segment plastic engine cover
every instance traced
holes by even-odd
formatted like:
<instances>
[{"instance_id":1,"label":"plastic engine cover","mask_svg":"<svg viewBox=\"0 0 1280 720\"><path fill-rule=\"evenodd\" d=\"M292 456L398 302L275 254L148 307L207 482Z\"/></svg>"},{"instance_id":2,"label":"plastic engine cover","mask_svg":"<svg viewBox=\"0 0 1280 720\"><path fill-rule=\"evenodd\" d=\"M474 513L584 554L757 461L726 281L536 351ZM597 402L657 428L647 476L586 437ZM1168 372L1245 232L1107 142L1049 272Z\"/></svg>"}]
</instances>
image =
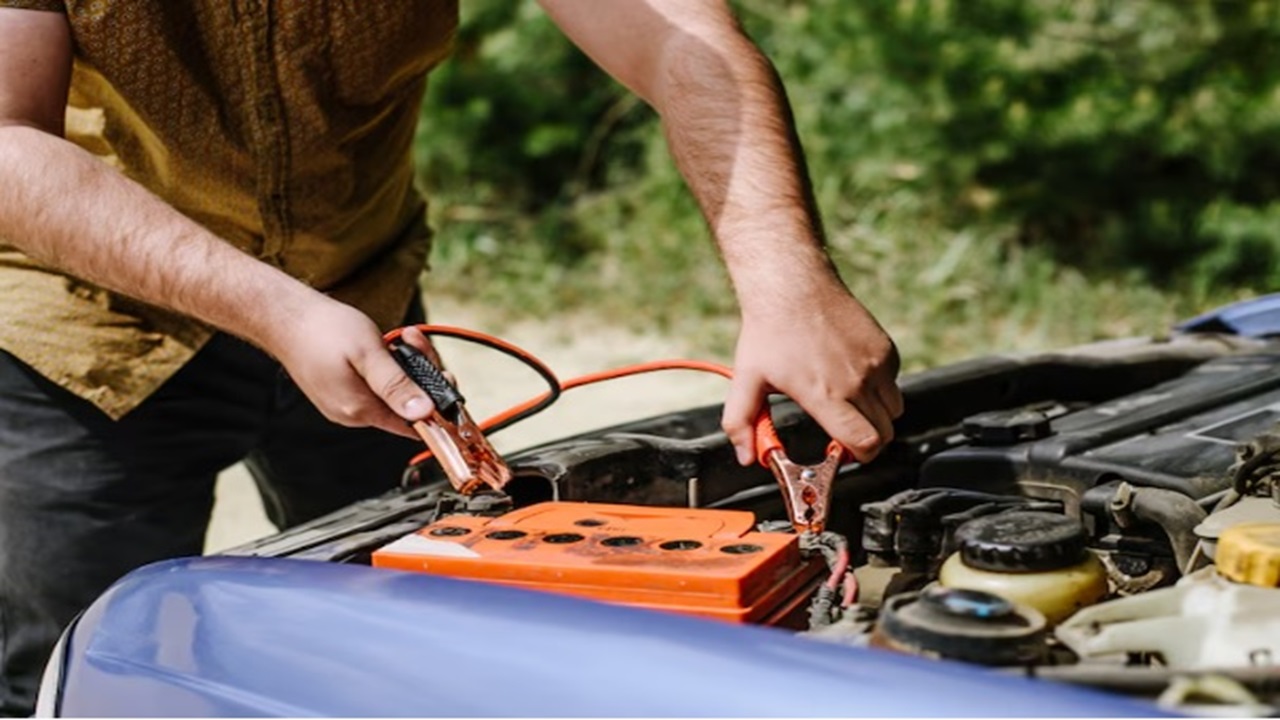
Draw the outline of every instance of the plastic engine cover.
<instances>
[{"instance_id":1,"label":"plastic engine cover","mask_svg":"<svg viewBox=\"0 0 1280 720\"><path fill-rule=\"evenodd\" d=\"M976 419L965 429L971 443L942 452L928 460L921 469L921 487L960 487L991 492L1013 492L1018 484L1032 497L1064 499L1060 491L1070 488L1077 497L1095 485L1108 480L1125 480L1135 485L1165 488L1199 499L1230 485L1227 470L1235 460L1235 447L1280 422L1280 355L1266 354L1214 359L1175 379L1140 392L1058 417L1042 428L994 428L991 416Z\"/></svg>"},{"instance_id":2,"label":"plastic engine cover","mask_svg":"<svg viewBox=\"0 0 1280 720\"><path fill-rule=\"evenodd\" d=\"M821 561L802 558L796 535L755 532L755 518L750 512L561 502L548 502L520 509L496 518L457 515L446 517L418 532L395 541L372 554L374 566L492 582L741 623L789 624L812 590L823 567Z\"/></svg>"}]
</instances>

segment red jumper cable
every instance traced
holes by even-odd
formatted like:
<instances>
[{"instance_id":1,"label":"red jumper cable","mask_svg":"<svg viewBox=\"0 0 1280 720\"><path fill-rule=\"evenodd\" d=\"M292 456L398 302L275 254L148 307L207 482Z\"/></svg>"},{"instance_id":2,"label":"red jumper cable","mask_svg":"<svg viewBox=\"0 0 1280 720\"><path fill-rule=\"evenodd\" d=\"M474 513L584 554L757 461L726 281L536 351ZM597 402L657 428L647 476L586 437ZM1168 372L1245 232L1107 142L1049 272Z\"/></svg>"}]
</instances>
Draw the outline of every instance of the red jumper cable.
<instances>
[{"instance_id":1,"label":"red jumper cable","mask_svg":"<svg viewBox=\"0 0 1280 720\"><path fill-rule=\"evenodd\" d=\"M425 324L414 326L426 336L453 337L492 348L524 362L548 383L550 390L475 424L458 389L427 356L401 340L404 327L387 333L383 338L408 375L430 396L436 406L429 417L412 425L429 449L412 460L416 464L435 456L456 491L469 495L487 489L500 491L511 478L511 470L484 436L550 407L564 390L628 376L673 369L697 370L732 378L732 369L715 363L681 359L656 361L588 374L561 382L541 360L522 348L490 335L457 327ZM821 533L826 525L833 483L839 468L853 456L835 440L829 443L824 459L815 465L802 465L790 460L778 435L767 403L754 422L757 461L772 472L780 487L792 526L800 533Z\"/></svg>"}]
</instances>

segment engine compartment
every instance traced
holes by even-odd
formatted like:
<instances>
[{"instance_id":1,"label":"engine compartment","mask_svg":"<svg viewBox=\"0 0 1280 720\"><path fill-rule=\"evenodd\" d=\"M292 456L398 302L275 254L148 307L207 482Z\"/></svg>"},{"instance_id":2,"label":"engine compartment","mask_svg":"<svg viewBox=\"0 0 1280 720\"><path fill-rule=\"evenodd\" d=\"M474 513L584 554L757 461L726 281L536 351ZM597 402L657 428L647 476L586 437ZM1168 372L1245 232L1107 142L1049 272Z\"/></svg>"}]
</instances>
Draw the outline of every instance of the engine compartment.
<instances>
[{"instance_id":1,"label":"engine compartment","mask_svg":"<svg viewBox=\"0 0 1280 720\"><path fill-rule=\"evenodd\" d=\"M818 641L865 645L1151 698L1169 710L1269 716L1280 707L1280 440L1272 431L1280 417L1280 346L1226 335L1188 333L1159 339L1110 342L1057 353L977 359L903 378L907 412L896 425L898 437L874 463L842 468L832 500L828 538L796 536L786 521L777 486L766 470L739 467L719 427L719 407L707 407L623 425L533 448L508 457L515 475L506 495L455 496L431 467L415 468L405 488L227 553L302 558L466 577L720 619L790 628ZM774 405L775 423L793 458L820 458L827 438L799 408L784 400Z\"/></svg>"}]
</instances>

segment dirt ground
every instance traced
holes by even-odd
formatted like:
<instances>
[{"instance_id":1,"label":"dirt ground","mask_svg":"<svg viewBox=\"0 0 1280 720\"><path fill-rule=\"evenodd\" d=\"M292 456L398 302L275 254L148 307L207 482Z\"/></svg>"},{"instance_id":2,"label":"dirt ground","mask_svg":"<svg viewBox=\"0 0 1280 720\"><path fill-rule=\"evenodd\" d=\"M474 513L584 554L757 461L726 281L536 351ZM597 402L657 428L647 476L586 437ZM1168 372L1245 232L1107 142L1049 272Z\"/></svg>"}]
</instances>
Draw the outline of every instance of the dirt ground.
<instances>
[{"instance_id":1,"label":"dirt ground","mask_svg":"<svg viewBox=\"0 0 1280 720\"><path fill-rule=\"evenodd\" d=\"M498 323L476 308L450 301L436 301L431 304L431 321L494 333L526 349L543 359L562 379L627 364L674 357L688 357L687 344L679 338L633 333L581 316L558 317L539 322ZM542 414L494 436L493 440L499 451L512 451L540 442L602 426L722 400L728 384L719 377L684 371L670 371L585 387L566 394L557 405ZM475 417L482 418L543 391L539 378L511 359L480 347L446 339L437 344L447 366L453 371ZM240 465L220 475L213 518L206 541L206 552L214 552L275 532L263 513L253 482ZM727 358L703 358L725 362Z\"/></svg>"}]
</instances>

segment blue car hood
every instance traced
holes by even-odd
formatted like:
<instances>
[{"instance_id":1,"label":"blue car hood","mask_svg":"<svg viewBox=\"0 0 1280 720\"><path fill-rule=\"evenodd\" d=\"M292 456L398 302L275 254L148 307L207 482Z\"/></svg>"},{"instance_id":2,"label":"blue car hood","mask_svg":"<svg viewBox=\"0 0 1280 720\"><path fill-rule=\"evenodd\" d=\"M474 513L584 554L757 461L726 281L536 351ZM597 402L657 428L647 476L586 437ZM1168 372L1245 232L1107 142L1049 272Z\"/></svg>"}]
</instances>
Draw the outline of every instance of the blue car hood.
<instances>
[{"instance_id":1,"label":"blue car hood","mask_svg":"<svg viewBox=\"0 0 1280 720\"><path fill-rule=\"evenodd\" d=\"M70 634L59 710L66 715L511 716L1115 716L1156 714L1152 706L1065 686L1000 675L967 666L815 642L772 629L737 626L476 583L362 567L276 559L212 557L161 562L133 572L101 597L81 618Z\"/></svg>"}]
</instances>

